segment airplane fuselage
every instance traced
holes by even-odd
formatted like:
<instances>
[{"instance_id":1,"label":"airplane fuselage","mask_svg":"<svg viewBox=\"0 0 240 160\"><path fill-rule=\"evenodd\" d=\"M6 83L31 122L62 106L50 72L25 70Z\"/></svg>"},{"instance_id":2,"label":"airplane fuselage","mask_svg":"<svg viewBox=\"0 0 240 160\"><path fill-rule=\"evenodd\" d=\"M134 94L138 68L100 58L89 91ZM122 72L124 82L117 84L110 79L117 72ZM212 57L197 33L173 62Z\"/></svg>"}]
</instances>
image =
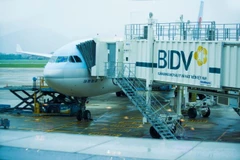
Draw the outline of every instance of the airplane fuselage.
<instances>
[{"instance_id":1,"label":"airplane fuselage","mask_svg":"<svg viewBox=\"0 0 240 160\"><path fill-rule=\"evenodd\" d=\"M78 97L86 97L95 96L107 93L120 91L121 89L115 84L114 84L112 79L104 77L99 77L91 76L89 71L84 60L84 59L79 51L76 47L76 43L77 44L81 42L73 42L55 51L52 57L46 65L44 71L44 77L46 82L50 87L59 92L66 95Z\"/></svg>"}]
</instances>

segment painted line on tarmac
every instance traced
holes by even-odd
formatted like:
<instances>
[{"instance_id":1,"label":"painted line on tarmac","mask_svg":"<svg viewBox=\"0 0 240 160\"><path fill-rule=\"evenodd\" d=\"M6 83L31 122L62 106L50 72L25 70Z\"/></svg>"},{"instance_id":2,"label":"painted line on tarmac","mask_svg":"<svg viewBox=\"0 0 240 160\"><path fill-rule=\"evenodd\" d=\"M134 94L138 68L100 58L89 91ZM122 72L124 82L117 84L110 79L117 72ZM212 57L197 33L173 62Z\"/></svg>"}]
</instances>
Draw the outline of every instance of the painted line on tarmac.
<instances>
[{"instance_id":1,"label":"painted line on tarmac","mask_svg":"<svg viewBox=\"0 0 240 160\"><path fill-rule=\"evenodd\" d=\"M118 132L116 131L120 132L118 131L128 133L132 130L130 129L116 128L102 128L101 131L105 131Z\"/></svg>"},{"instance_id":2,"label":"painted line on tarmac","mask_svg":"<svg viewBox=\"0 0 240 160\"><path fill-rule=\"evenodd\" d=\"M30 128L17 128L17 130L34 130L36 129Z\"/></svg>"},{"instance_id":3,"label":"painted line on tarmac","mask_svg":"<svg viewBox=\"0 0 240 160\"><path fill-rule=\"evenodd\" d=\"M184 120L184 122L188 122L201 123L207 123L209 121L207 120L201 120L191 119L188 119Z\"/></svg>"},{"instance_id":4,"label":"painted line on tarmac","mask_svg":"<svg viewBox=\"0 0 240 160\"><path fill-rule=\"evenodd\" d=\"M103 136L101 135L105 136L103 135L110 136L114 136L119 137L123 134L111 134L107 133L95 132L90 132L92 133L88 133L88 135L99 135Z\"/></svg>"},{"instance_id":5,"label":"painted line on tarmac","mask_svg":"<svg viewBox=\"0 0 240 160\"><path fill-rule=\"evenodd\" d=\"M216 141L216 142L220 140L227 132L227 130L220 136L219 136L217 140Z\"/></svg>"}]
</instances>

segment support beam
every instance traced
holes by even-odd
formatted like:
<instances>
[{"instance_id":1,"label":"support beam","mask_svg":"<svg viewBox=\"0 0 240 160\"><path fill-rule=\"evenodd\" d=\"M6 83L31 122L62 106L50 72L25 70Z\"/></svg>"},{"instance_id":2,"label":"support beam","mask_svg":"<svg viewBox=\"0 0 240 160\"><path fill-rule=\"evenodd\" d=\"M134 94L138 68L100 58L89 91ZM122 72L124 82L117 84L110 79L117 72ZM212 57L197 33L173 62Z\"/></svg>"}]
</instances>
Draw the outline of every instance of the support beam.
<instances>
[{"instance_id":1,"label":"support beam","mask_svg":"<svg viewBox=\"0 0 240 160\"><path fill-rule=\"evenodd\" d=\"M182 86L178 86L177 88L178 92L177 97L177 114L178 116L182 116L181 112L182 100Z\"/></svg>"},{"instance_id":2,"label":"support beam","mask_svg":"<svg viewBox=\"0 0 240 160\"><path fill-rule=\"evenodd\" d=\"M195 89L188 89L188 92L193 93L204 94L208 95L212 95L222 97L234 98L238 99L239 97L239 95L235 95L226 93L222 93L211 91L206 91Z\"/></svg>"},{"instance_id":3,"label":"support beam","mask_svg":"<svg viewBox=\"0 0 240 160\"><path fill-rule=\"evenodd\" d=\"M14 107L16 109L27 109L34 110L34 104L33 106L34 100L34 93L31 94L24 90L10 90L11 94L12 93L21 100L23 101L21 102ZM25 98L17 92L22 92L26 96ZM20 108L20 105L21 107L24 103L24 106ZM37 93L40 91L36 91Z\"/></svg>"},{"instance_id":4,"label":"support beam","mask_svg":"<svg viewBox=\"0 0 240 160\"><path fill-rule=\"evenodd\" d=\"M154 42L153 44L154 39L153 32L154 32L153 29L153 22L152 15L153 17L152 13L149 13L148 26L148 56L147 61L153 64L153 46ZM146 103L150 105L151 105L151 100L150 95L152 90L153 74L153 65L152 67L148 69L148 73L146 79L146 91L147 89L146 98Z\"/></svg>"},{"instance_id":5,"label":"support beam","mask_svg":"<svg viewBox=\"0 0 240 160\"><path fill-rule=\"evenodd\" d=\"M40 98L46 95L51 96L53 100L57 99L55 95L56 92L41 92L41 94L37 94L40 93L40 90L33 90L35 91L29 90L23 90L25 89L19 90L14 90L12 89L9 91L21 100L21 102L17 104L14 108L17 109L26 109L34 111L34 109L36 105L36 103L38 103Z\"/></svg>"}]
</instances>

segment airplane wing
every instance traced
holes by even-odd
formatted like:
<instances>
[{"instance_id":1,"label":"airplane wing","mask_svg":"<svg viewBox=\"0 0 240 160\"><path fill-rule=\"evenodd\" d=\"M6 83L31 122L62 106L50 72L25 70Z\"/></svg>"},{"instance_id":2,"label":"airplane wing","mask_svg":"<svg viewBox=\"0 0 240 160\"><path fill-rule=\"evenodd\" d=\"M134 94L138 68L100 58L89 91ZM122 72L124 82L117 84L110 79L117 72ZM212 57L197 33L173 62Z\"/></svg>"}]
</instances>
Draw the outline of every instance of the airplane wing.
<instances>
[{"instance_id":1,"label":"airplane wing","mask_svg":"<svg viewBox=\"0 0 240 160\"><path fill-rule=\"evenodd\" d=\"M18 44L17 43L16 50L17 53L21 53L33 55L45 57L49 57L48 58L52 57L52 54L48 53L41 53L31 52L23 51L20 45Z\"/></svg>"}]
</instances>

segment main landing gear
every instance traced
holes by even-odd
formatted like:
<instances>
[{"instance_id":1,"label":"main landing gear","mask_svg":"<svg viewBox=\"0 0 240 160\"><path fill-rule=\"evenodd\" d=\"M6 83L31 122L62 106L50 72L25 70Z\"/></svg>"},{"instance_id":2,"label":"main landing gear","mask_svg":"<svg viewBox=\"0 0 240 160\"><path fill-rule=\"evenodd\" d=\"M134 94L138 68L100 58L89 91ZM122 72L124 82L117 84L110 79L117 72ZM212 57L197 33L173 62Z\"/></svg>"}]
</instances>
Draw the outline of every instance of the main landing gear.
<instances>
[{"instance_id":1,"label":"main landing gear","mask_svg":"<svg viewBox=\"0 0 240 160\"><path fill-rule=\"evenodd\" d=\"M91 112L88 110L86 110L86 106L85 105L87 101L87 99L88 98L84 97L80 99L80 110L78 112L76 117L78 121L81 121L83 119L89 121L87 120L92 120L91 116Z\"/></svg>"}]
</instances>

